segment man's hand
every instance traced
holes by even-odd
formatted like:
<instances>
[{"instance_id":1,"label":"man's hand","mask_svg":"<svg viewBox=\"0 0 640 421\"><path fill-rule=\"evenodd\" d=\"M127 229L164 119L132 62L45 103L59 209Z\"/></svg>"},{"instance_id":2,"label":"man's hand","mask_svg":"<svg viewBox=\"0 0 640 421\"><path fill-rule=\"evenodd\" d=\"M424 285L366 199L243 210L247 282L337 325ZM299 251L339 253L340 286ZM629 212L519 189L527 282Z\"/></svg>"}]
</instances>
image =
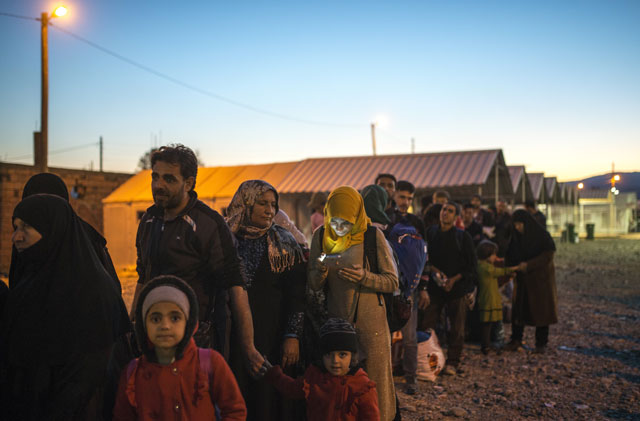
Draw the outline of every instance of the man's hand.
<instances>
[{"instance_id":1,"label":"man's hand","mask_svg":"<svg viewBox=\"0 0 640 421\"><path fill-rule=\"evenodd\" d=\"M339 270L338 275L341 279L355 283L359 283L364 279L365 275L365 271L360 264L352 265L352 268L344 268Z\"/></svg>"},{"instance_id":2,"label":"man's hand","mask_svg":"<svg viewBox=\"0 0 640 421\"><path fill-rule=\"evenodd\" d=\"M255 378L260 378L266 374L266 369L263 369L263 367L265 360L263 356L259 353L252 344L249 349L245 349L246 364L250 374Z\"/></svg>"},{"instance_id":3,"label":"man's hand","mask_svg":"<svg viewBox=\"0 0 640 421\"><path fill-rule=\"evenodd\" d=\"M517 270L522 272L526 272L527 268L527 264L526 262L522 262L518 265Z\"/></svg>"},{"instance_id":4,"label":"man's hand","mask_svg":"<svg viewBox=\"0 0 640 421\"><path fill-rule=\"evenodd\" d=\"M430 298L426 290L421 290L419 291L418 302L418 307L421 311L425 309L429 306L430 302Z\"/></svg>"},{"instance_id":5,"label":"man's hand","mask_svg":"<svg viewBox=\"0 0 640 421\"><path fill-rule=\"evenodd\" d=\"M298 363L299 357L299 340L296 338L286 338L283 343L282 362L282 367L284 368L290 365L292 366Z\"/></svg>"}]
</instances>

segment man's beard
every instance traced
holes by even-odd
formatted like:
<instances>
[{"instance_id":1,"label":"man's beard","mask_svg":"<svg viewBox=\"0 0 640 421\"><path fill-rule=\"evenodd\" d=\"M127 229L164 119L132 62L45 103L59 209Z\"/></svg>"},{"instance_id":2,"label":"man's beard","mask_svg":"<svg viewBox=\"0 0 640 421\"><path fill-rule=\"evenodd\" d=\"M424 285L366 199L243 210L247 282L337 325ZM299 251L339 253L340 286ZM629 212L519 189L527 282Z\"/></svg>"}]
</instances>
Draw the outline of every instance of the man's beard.
<instances>
[{"instance_id":1,"label":"man's beard","mask_svg":"<svg viewBox=\"0 0 640 421\"><path fill-rule=\"evenodd\" d=\"M155 190L153 194L154 203L158 206L163 209L171 209L175 208L181 204L181 198L177 195L172 195L167 192L163 190ZM157 199L155 195L162 195L165 196L161 199Z\"/></svg>"}]
</instances>

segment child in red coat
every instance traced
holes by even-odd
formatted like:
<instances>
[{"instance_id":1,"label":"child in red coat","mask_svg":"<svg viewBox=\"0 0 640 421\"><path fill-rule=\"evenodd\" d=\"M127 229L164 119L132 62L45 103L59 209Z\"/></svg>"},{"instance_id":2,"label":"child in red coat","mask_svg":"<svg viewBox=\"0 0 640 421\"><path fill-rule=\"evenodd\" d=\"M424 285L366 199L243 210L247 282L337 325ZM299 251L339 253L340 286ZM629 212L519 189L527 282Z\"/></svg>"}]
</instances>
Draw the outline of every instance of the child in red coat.
<instances>
[{"instance_id":1,"label":"child in red coat","mask_svg":"<svg viewBox=\"0 0 640 421\"><path fill-rule=\"evenodd\" d=\"M245 403L231 370L221 355L214 350L197 348L192 336L197 328L198 314L198 304L194 291L178 277L165 275L157 277L150 281L141 292L136 309L136 335L143 352L141 357L132 361L122 373L114 410L114 420L216 420L245 420L247 415Z\"/></svg>"},{"instance_id":2,"label":"child in red coat","mask_svg":"<svg viewBox=\"0 0 640 421\"><path fill-rule=\"evenodd\" d=\"M306 399L308 421L324 421L328 420L341 421L380 420L376 387L362 368L355 367L357 360L357 344L356 333L352 325L343 319L331 318L321 328L321 343L323 354L322 365L311 365L302 377L294 379L284 374L279 366L270 367L266 377L283 395L295 399Z\"/></svg>"}]
</instances>

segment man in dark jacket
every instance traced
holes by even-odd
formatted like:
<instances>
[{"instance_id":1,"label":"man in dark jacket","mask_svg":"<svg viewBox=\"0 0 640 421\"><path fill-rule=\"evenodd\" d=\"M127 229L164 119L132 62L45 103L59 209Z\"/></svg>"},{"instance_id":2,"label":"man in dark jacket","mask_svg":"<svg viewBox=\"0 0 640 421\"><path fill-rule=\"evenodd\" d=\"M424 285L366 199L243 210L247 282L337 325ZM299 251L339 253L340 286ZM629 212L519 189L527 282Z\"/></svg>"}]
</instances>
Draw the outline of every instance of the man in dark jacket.
<instances>
[{"instance_id":1,"label":"man in dark jacket","mask_svg":"<svg viewBox=\"0 0 640 421\"><path fill-rule=\"evenodd\" d=\"M195 290L200 306L200 322L196 341L199 347L220 347L220 340L225 336L216 325L222 321L214 314L214 310L225 305L223 300L217 299L228 291L233 312L234 329L238 329L251 373L257 374L265 360L255 348L253 340L253 325L241 263L236 247L236 241L221 215L199 200L194 190L197 172L197 158L191 149L179 144L162 147L151 155L152 175L151 187L155 204L147 209L140 222L136 238L138 283L131 308L136 308L136 303L143 285L158 275L175 275L186 281Z\"/></svg>"},{"instance_id":2,"label":"man in dark jacket","mask_svg":"<svg viewBox=\"0 0 640 421\"><path fill-rule=\"evenodd\" d=\"M482 225L477 222L474 218L474 213L475 209L471 203L468 203L463 206L462 217L466 232L470 235L473 241L476 247L484 238L483 229Z\"/></svg>"},{"instance_id":3,"label":"man in dark jacket","mask_svg":"<svg viewBox=\"0 0 640 421\"><path fill-rule=\"evenodd\" d=\"M477 261L472 239L465 231L457 229L454 225L456 218L459 214L459 207L456 203L450 202L443 205L440 215L440 224L432 226L427 230L428 256L432 276L428 284L428 292L430 299L430 304L425 311L420 328L422 330L435 327L442 310L446 306L451 325L448 340L449 345L446 365L443 370L443 374L450 375L455 375L463 351L467 302L466 295L472 292L477 283Z\"/></svg>"}]
</instances>

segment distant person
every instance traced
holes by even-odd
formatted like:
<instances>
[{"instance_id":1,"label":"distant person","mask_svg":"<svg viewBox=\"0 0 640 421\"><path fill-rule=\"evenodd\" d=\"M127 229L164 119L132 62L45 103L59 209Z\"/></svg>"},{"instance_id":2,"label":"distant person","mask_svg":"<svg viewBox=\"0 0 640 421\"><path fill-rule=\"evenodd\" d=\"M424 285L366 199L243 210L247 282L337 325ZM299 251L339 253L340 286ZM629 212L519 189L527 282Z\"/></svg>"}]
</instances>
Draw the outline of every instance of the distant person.
<instances>
[{"instance_id":1,"label":"distant person","mask_svg":"<svg viewBox=\"0 0 640 421\"><path fill-rule=\"evenodd\" d=\"M498 257L504 258L512 236L512 218L507 204L504 199L499 199L496 205L495 227L494 236L492 239L498 246Z\"/></svg>"},{"instance_id":2,"label":"distant person","mask_svg":"<svg viewBox=\"0 0 640 421\"><path fill-rule=\"evenodd\" d=\"M200 305L198 329L194 336L199 347L214 347L222 352L226 345L226 296L228 292L233 313L234 328L243 343L243 353L251 372L257 375L264 362L262 355L255 349L253 325L242 267L236 246L236 240L221 215L199 200L195 188L197 172L197 159L192 150L181 144L161 147L151 155L151 188L155 204L146 210L139 224L136 239L138 283L135 291L132 308L136 309L137 299L145 283L160 275L173 275L181 278L194 289Z\"/></svg>"},{"instance_id":3,"label":"distant person","mask_svg":"<svg viewBox=\"0 0 640 421\"><path fill-rule=\"evenodd\" d=\"M528 211L520 209L514 212L513 219L514 234L511 240L506 258L506 265L511 266L520 265L515 284L515 295L513 300L512 327L512 333L511 342L505 347L509 350L517 350L522 344L524 325L535 326L536 347L534 353L544 353L548 343L549 325L557 323L558 319L554 256L556 248L553 240L549 234L533 217Z\"/></svg>"},{"instance_id":4,"label":"distant person","mask_svg":"<svg viewBox=\"0 0 640 421\"><path fill-rule=\"evenodd\" d=\"M324 219L324 207L326 203L327 197L326 193L322 192L314 192L307 206L312 212L311 219L311 228L312 234L318 228L323 225Z\"/></svg>"},{"instance_id":5,"label":"distant person","mask_svg":"<svg viewBox=\"0 0 640 421\"><path fill-rule=\"evenodd\" d=\"M440 214L443 205L437 203L435 204L431 204L425 213L423 220L425 228L428 232L429 227L434 225L438 225L440 220Z\"/></svg>"},{"instance_id":6,"label":"distant person","mask_svg":"<svg viewBox=\"0 0 640 421\"><path fill-rule=\"evenodd\" d=\"M379 173L375 180L375 184L380 186L384 188L387 193L388 201L387 205L385 209L389 215L392 214L395 208L395 203L393 200L395 191L396 191L397 180L395 176L391 174L385 173Z\"/></svg>"},{"instance_id":7,"label":"distant person","mask_svg":"<svg viewBox=\"0 0 640 421\"><path fill-rule=\"evenodd\" d=\"M371 220L372 225L386 233L391 223L391 219L385 211L388 204L388 198L386 190L382 187L378 185L369 185L362 189L361 194L363 201L366 214Z\"/></svg>"},{"instance_id":8,"label":"distant person","mask_svg":"<svg viewBox=\"0 0 640 421\"><path fill-rule=\"evenodd\" d=\"M435 204L439 204L443 205L447 203L451 200L450 194L447 191L443 190L438 190L433 193L432 198L432 203Z\"/></svg>"},{"instance_id":9,"label":"distant person","mask_svg":"<svg viewBox=\"0 0 640 421\"><path fill-rule=\"evenodd\" d=\"M427 229L428 258L432 274L428 287L430 302L424 313L419 329L424 331L435 326L445 306L451 322L450 332L448 336L448 352L446 364L441 373L448 375L455 375L461 359L464 342L466 311L468 303L466 295L472 292L477 283L477 264L475 250L472 240L468 233L455 227L454 222L459 213L459 206L454 202L450 202L442 206L439 225L433 225Z\"/></svg>"},{"instance_id":10,"label":"distant person","mask_svg":"<svg viewBox=\"0 0 640 421\"><path fill-rule=\"evenodd\" d=\"M474 213L474 219L483 227L489 228L495 226L494 214L490 211L482 207L482 200L481 196L476 194L472 196L470 203L473 205Z\"/></svg>"},{"instance_id":11,"label":"distant person","mask_svg":"<svg viewBox=\"0 0 640 421\"><path fill-rule=\"evenodd\" d=\"M308 250L308 243L306 238L302 232L298 228L285 211L280 208L276 214L273 219L274 223L284 228L291 234L292 234L298 244L303 250Z\"/></svg>"},{"instance_id":12,"label":"distant person","mask_svg":"<svg viewBox=\"0 0 640 421\"><path fill-rule=\"evenodd\" d=\"M274 384L283 395L296 399L305 399L306 403L307 421L336 421L379 420L380 416L375 383L368 376L358 363L358 344L356 331L350 323L338 318L331 318L321 327L321 343L322 361L316 361L306 369L304 375L295 379L285 375L279 365L271 367L267 373L266 380Z\"/></svg>"},{"instance_id":13,"label":"distant person","mask_svg":"<svg viewBox=\"0 0 640 421\"><path fill-rule=\"evenodd\" d=\"M199 307L195 293L185 282L174 276L162 275L147 283L141 293L135 311L137 315L136 333L143 352L141 357L130 362L121 375L113 419L117 421L129 421L159 419L213 420L218 419L244 421L247 415L245 404L233 374L221 354L211 349L197 347L192 335L197 328Z\"/></svg>"},{"instance_id":14,"label":"distant person","mask_svg":"<svg viewBox=\"0 0 640 421\"><path fill-rule=\"evenodd\" d=\"M498 248L496 244L487 240L482 240L477 247L478 269L478 292L477 299L480 323L481 323L481 350L483 354L487 355L489 351L490 341L490 336L492 329L499 330L499 327L493 327L497 324L502 323L503 317L503 313L502 300L499 288L500 287L498 278L514 273L517 269L525 267L521 265L505 268L499 268L494 265L497 259L497 254ZM496 351L500 352L499 347Z\"/></svg>"},{"instance_id":15,"label":"distant person","mask_svg":"<svg viewBox=\"0 0 640 421\"><path fill-rule=\"evenodd\" d=\"M527 200L524 204L525 208L534 218L542 227L546 229L546 217L542 212L537 209L535 202L531 200Z\"/></svg>"},{"instance_id":16,"label":"distant person","mask_svg":"<svg viewBox=\"0 0 640 421\"><path fill-rule=\"evenodd\" d=\"M0 336L0 420L70 420L101 419L101 401L109 356L117 338L122 337L129 327L125 304L111 277L104 269L80 220L68 202L58 196L47 194L35 194L25 198L14 209L12 220L14 231L11 239L17 252L11 270L14 279L5 305Z\"/></svg>"},{"instance_id":17,"label":"distant person","mask_svg":"<svg viewBox=\"0 0 640 421\"><path fill-rule=\"evenodd\" d=\"M362 198L355 188L341 185L330 193L326 207L324 227L315 232L312 240L308 276L308 282L311 289L317 291L326 288L328 313L330 317L338 317L356 325L358 341L362 352L367 355L364 369L376 384L381 420L392 420L395 414L395 391L392 372L391 351L391 340L384 303L378 293L391 293L398 289L398 275L391 249L383 234L379 229L370 226L370 220L366 214ZM323 260L319 260L322 253L327 254Z\"/></svg>"},{"instance_id":18,"label":"distant person","mask_svg":"<svg viewBox=\"0 0 640 421\"><path fill-rule=\"evenodd\" d=\"M476 247L484 238L483 230L482 225L477 222L474 218L474 213L475 209L471 203L468 203L463 206L462 217L465 229L465 230L471 237L473 241Z\"/></svg>"},{"instance_id":19,"label":"distant person","mask_svg":"<svg viewBox=\"0 0 640 421\"><path fill-rule=\"evenodd\" d=\"M415 191L415 186L407 180L400 180L397 184L395 195L396 208L393 219L393 226L388 237L394 244L394 249L403 251L397 253L399 264L399 270L405 269L411 279L404 279L406 284L401 289L401 293L405 294L411 301L411 315L405 326L401 329L402 335L403 351L402 365L406 384L405 392L410 395L416 394L417 388L417 327L419 310L424 310L429 304L429 297L426 290L427 286L427 272L424 280L420 278L424 270L426 248L424 240L426 236L426 232L423 221L415 215L409 212L413 202ZM413 227L418 237L410 242L402 241L403 233L395 230L397 224L403 224Z\"/></svg>"}]
</instances>

